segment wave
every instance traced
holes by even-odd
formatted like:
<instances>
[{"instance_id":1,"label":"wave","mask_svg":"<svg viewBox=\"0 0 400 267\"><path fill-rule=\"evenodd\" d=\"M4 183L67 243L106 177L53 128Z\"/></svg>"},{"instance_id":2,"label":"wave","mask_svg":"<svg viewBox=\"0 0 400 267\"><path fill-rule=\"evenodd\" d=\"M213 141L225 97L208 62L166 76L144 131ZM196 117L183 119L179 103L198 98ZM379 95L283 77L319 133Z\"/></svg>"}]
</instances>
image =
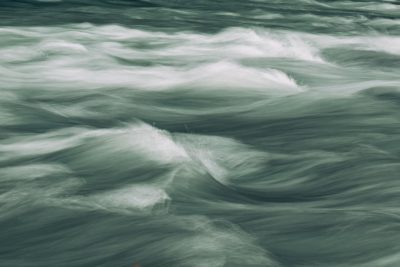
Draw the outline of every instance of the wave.
<instances>
[{"instance_id":1,"label":"wave","mask_svg":"<svg viewBox=\"0 0 400 267\"><path fill-rule=\"evenodd\" d=\"M195 1L189 4L182 1L40 1L1 2L5 19L0 21L0 41L0 229L0 241L1 266L131 266L136 262L142 266L206 266L214 267L233 266L322 266L398 266L399 171L399 74L400 50L395 1L385 3L305 0L295 4L283 0L238 2ZM74 23L87 20L94 23Z\"/></svg>"},{"instance_id":2,"label":"wave","mask_svg":"<svg viewBox=\"0 0 400 267\"><path fill-rule=\"evenodd\" d=\"M120 26L96 26L88 24L70 25L68 29L55 27L47 28L34 27L16 28L3 28L0 35L5 38L31 38L31 42L0 47L1 60L4 64L6 76L1 81L2 87L10 89L32 87L65 90L106 88L111 86L154 91L184 88L216 90L223 89L252 90L258 93L289 94L302 92L306 89L297 82L295 77L288 74L289 70L281 63L296 60L304 61L311 66L339 64L324 56L326 49L352 49L356 51L376 51L400 56L399 38L392 36L379 36L371 37L363 36L351 37L329 36L257 29L232 28L213 35L197 34L184 32L171 34L130 29ZM267 59L263 66L246 64L250 59ZM141 47L143 43L147 43L145 47Z\"/></svg>"}]
</instances>

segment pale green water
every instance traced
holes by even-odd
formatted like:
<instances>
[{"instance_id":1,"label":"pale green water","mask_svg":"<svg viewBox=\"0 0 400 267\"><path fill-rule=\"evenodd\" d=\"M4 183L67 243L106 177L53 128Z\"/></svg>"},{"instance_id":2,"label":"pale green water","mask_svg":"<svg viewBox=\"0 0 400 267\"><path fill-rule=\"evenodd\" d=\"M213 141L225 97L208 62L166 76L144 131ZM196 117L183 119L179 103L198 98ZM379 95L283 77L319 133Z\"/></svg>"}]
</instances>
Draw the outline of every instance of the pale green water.
<instances>
[{"instance_id":1,"label":"pale green water","mask_svg":"<svg viewBox=\"0 0 400 267\"><path fill-rule=\"evenodd\" d=\"M312 0L236 1L77 1L0 1L0 267L90 267L94 266L131 267L136 263L143 267L400 267L400 1L318 1Z\"/></svg>"}]
</instances>

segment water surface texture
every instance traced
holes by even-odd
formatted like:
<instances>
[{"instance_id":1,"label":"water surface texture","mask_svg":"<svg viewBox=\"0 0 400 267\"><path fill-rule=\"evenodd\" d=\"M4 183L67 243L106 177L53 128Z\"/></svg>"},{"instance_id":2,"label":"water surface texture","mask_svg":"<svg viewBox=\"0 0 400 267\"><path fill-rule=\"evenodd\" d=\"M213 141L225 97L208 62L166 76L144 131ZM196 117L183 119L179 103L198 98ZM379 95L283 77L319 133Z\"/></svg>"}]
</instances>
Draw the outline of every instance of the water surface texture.
<instances>
[{"instance_id":1,"label":"water surface texture","mask_svg":"<svg viewBox=\"0 0 400 267\"><path fill-rule=\"evenodd\" d=\"M399 267L400 261L400 1L262 0L192 0L143 0L139 1L115 0L1 0L0 5L0 267L366 267Z\"/></svg>"}]
</instances>

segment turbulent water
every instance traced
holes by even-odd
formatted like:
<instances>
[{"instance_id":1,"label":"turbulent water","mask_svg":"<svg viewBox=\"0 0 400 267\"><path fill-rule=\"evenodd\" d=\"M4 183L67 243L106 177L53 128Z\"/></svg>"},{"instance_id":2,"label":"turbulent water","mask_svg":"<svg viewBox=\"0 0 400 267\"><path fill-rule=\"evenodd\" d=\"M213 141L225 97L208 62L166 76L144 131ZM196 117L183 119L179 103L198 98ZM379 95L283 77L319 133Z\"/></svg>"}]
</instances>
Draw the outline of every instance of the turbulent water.
<instances>
[{"instance_id":1,"label":"turbulent water","mask_svg":"<svg viewBox=\"0 0 400 267\"><path fill-rule=\"evenodd\" d=\"M0 2L0 267L7 267L315 267L399 267L400 261L400 1L262 0L238 1L186 0L114 0L13 0Z\"/></svg>"}]
</instances>

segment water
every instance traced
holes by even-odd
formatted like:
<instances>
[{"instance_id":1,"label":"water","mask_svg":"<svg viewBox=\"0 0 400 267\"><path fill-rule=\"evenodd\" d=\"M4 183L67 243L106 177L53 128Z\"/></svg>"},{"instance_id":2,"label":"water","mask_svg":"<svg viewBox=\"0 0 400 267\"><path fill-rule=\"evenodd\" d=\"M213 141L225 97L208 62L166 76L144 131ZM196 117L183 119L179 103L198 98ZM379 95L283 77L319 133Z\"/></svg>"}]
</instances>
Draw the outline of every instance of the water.
<instances>
[{"instance_id":1,"label":"water","mask_svg":"<svg viewBox=\"0 0 400 267\"><path fill-rule=\"evenodd\" d=\"M69 267L118 266L165 267L395 267L400 266L400 35L400 1L261 0L241 1L175 1L145 0L139 1L20 0L0 2L0 267Z\"/></svg>"}]
</instances>

